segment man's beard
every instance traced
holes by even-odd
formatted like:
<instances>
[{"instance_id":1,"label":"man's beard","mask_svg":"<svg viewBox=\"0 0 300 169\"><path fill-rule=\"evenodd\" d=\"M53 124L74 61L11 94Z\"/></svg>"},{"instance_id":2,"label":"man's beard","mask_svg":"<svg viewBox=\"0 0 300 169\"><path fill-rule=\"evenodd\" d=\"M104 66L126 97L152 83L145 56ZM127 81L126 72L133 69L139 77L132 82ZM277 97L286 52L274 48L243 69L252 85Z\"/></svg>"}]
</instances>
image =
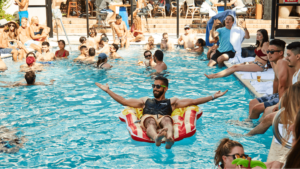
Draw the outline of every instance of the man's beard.
<instances>
[{"instance_id":1,"label":"man's beard","mask_svg":"<svg viewBox=\"0 0 300 169\"><path fill-rule=\"evenodd\" d=\"M164 91L160 91L162 92L158 91L156 91L160 93L155 93L155 91L153 91L154 97L156 98L160 98L164 93Z\"/></svg>"}]
</instances>

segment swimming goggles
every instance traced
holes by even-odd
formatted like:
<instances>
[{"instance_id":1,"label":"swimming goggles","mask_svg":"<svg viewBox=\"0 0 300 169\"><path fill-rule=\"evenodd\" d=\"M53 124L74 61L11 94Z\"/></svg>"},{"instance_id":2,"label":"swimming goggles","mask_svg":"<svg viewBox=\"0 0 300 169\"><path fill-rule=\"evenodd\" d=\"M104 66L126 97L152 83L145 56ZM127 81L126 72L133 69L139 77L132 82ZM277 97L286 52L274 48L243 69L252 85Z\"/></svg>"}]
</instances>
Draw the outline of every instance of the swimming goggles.
<instances>
[{"instance_id":1,"label":"swimming goggles","mask_svg":"<svg viewBox=\"0 0 300 169\"><path fill-rule=\"evenodd\" d=\"M160 87L165 87L163 88L167 87L163 85L158 85L152 84L152 86L153 90L156 86L157 89L160 89Z\"/></svg>"},{"instance_id":2,"label":"swimming goggles","mask_svg":"<svg viewBox=\"0 0 300 169\"><path fill-rule=\"evenodd\" d=\"M268 55L270 52L270 54L274 54L274 52L280 52L282 50L269 51L270 50L266 51Z\"/></svg>"},{"instance_id":3,"label":"swimming goggles","mask_svg":"<svg viewBox=\"0 0 300 169\"><path fill-rule=\"evenodd\" d=\"M226 156L230 156L234 159L240 158L245 159L247 159L248 155L242 154L243 155L235 154L233 155L224 155Z\"/></svg>"}]
</instances>

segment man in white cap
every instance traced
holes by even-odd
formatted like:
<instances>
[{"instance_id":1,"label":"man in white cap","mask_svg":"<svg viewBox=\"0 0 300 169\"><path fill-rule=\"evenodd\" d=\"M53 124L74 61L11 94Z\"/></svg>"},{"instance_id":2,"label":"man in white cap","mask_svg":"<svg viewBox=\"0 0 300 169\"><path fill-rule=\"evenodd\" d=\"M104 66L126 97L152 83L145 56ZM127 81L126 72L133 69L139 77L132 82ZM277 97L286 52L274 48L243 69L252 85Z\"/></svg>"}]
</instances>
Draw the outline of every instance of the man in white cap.
<instances>
[{"instance_id":1,"label":"man in white cap","mask_svg":"<svg viewBox=\"0 0 300 169\"><path fill-rule=\"evenodd\" d=\"M180 45L184 45L184 48L187 49L187 48L192 49L194 48L194 45L196 41L197 40L195 35L191 33L190 32L190 27L189 25L185 25L184 30L185 30L185 34L180 36L180 38L178 40L178 44Z\"/></svg>"}]
</instances>

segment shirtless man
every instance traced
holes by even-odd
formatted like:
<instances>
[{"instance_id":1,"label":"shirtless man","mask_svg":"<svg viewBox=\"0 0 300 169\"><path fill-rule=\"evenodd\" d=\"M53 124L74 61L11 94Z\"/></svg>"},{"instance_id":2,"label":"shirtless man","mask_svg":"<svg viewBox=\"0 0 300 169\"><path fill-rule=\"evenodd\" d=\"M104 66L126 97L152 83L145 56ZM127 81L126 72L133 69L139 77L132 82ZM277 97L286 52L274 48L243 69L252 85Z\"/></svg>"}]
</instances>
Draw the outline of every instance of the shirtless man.
<instances>
[{"instance_id":1,"label":"shirtless man","mask_svg":"<svg viewBox=\"0 0 300 169\"><path fill-rule=\"evenodd\" d=\"M163 35L163 37L161 41L161 49L164 50L164 49L167 50L173 50L174 46L174 44L170 41L169 41L168 37L168 33L163 33L162 37Z\"/></svg>"},{"instance_id":2,"label":"shirtless man","mask_svg":"<svg viewBox=\"0 0 300 169\"><path fill-rule=\"evenodd\" d=\"M154 41L154 39L151 35L148 39L148 44L146 44L146 47L145 45L144 50L151 50L155 48Z\"/></svg>"},{"instance_id":3,"label":"shirtless man","mask_svg":"<svg viewBox=\"0 0 300 169\"><path fill-rule=\"evenodd\" d=\"M173 137L173 121L170 117L173 111L177 108L181 108L193 105L197 105L205 103L220 97L224 95L228 91L222 92L219 91L212 95L207 97L195 99L179 99L174 97L170 99L166 99L165 95L168 89L169 82L165 77L159 76L155 78L154 84L152 84L154 98L152 99L145 97L138 99L126 99L118 95L110 90L108 85L103 85L98 83L94 83L105 92L109 94L113 99L124 106L127 106L137 108L144 108L143 115L140 120L141 127L145 129L148 137L155 141L156 146L160 146L161 142L164 137L166 138L166 144L165 148L169 149L173 146L174 142ZM161 128L162 129L159 133L157 130Z\"/></svg>"},{"instance_id":4,"label":"shirtless man","mask_svg":"<svg viewBox=\"0 0 300 169\"><path fill-rule=\"evenodd\" d=\"M19 27L18 32L20 40L24 45L26 48L30 48L29 47L41 53L41 47L39 42L38 41L34 41L30 36L30 32L28 27L27 26L28 19L26 18L22 18L22 26Z\"/></svg>"},{"instance_id":5,"label":"shirtless man","mask_svg":"<svg viewBox=\"0 0 300 169\"><path fill-rule=\"evenodd\" d=\"M0 86L1 87L9 88L10 87L25 86L40 85L44 86L53 85L55 80L50 80L50 84L46 84L42 82L35 82L36 76L34 72L32 71L28 71L30 72L26 72L25 77L25 79L27 83L23 83L19 82L5 86ZM6 83L7 85L7 82L0 81L2 83Z\"/></svg>"},{"instance_id":6,"label":"shirtless man","mask_svg":"<svg viewBox=\"0 0 300 169\"><path fill-rule=\"evenodd\" d=\"M96 52L95 48L90 48L89 50L89 54L86 58L85 60L84 58L84 62L88 64L92 64L98 61L96 60L95 59Z\"/></svg>"},{"instance_id":7,"label":"shirtless man","mask_svg":"<svg viewBox=\"0 0 300 169\"><path fill-rule=\"evenodd\" d=\"M89 50L88 49L86 46L81 46L80 49L81 53L78 57L74 59L74 62L79 61L83 61L87 58Z\"/></svg>"},{"instance_id":8,"label":"shirtless man","mask_svg":"<svg viewBox=\"0 0 300 169\"><path fill-rule=\"evenodd\" d=\"M93 46L94 49L95 47L95 49L99 47L99 45L98 45L101 39L100 40L100 35L98 38L97 36L97 32L95 28L94 27L89 29L89 34L90 36L87 40L87 45L89 46Z\"/></svg>"},{"instance_id":9,"label":"shirtless man","mask_svg":"<svg viewBox=\"0 0 300 169\"><path fill-rule=\"evenodd\" d=\"M103 37L101 40L103 47L103 48L96 52L99 53L106 53L104 54L109 55L110 51L110 47L108 43L108 38L107 37Z\"/></svg>"},{"instance_id":10,"label":"shirtless man","mask_svg":"<svg viewBox=\"0 0 300 169\"><path fill-rule=\"evenodd\" d=\"M43 65L39 63L36 63L36 57L34 53L32 52L31 52L27 54L26 59L26 64L21 65L20 68L21 70L19 71L23 72L36 71L42 71Z\"/></svg>"},{"instance_id":11,"label":"shirtless man","mask_svg":"<svg viewBox=\"0 0 300 169\"><path fill-rule=\"evenodd\" d=\"M278 94L275 96L268 96L252 100L249 105L249 113L252 108L252 113L250 114L250 118L258 118L260 113L263 111L265 112L261 118L261 123L248 133L247 135L264 134L272 124L274 118L277 112L280 98L291 85L297 82L293 75L295 71L297 60L295 56L300 55L300 45L297 49L297 44L293 43L287 46L287 60L283 59L284 50L285 42L281 40L276 39L270 42L268 52L268 56L273 68L275 74L275 78L273 84L273 93ZM295 62L289 62L289 58L290 59ZM273 98L272 100L267 100L267 98ZM276 51L272 55L271 51ZM300 44L298 41L298 45Z\"/></svg>"},{"instance_id":12,"label":"shirtless man","mask_svg":"<svg viewBox=\"0 0 300 169\"><path fill-rule=\"evenodd\" d=\"M121 49L123 46L124 48L126 43L126 47L129 45L129 42L126 41L128 41L126 35L127 31L127 27L124 21L122 21L122 17L119 15L117 15L116 18L116 20L112 25L113 39L114 43L116 40L120 43Z\"/></svg>"},{"instance_id":13,"label":"shirtless man","mask_svg":"<svg viewBox=\"0 0 300 169\"><path fill-rule=\"evenodd\" d=\"M109 59L123 59L117 52L119 48L118 45L114 44L113 43L110 47L110 52Z\"/></svg>"},{"instance_id":14,"label":"shirtless man","mask_svg":"<svg viewBox=\"0 0 300 169\"><path fill-rule=\"evenodd\" d=\"M28 19L28 13L27 9L28 11L29 0L15 0L15 5L18 5L19 7L19 13L18 11L20 22L20 26L22 26L23 22L22 24L22 19L23 17Z\"/></svg>"},{"instance_id":15,"label":"shirtless man","mask_svg":"<svg viewBox=\"0 0 300 169\"><path fill-rule=\"evenodd\" d=\"M180 38L178 40L178 44L180 45L184 45L185 50L186 48L193 49L194 47L194 45L196 41L196 36L190 33L190 27L189 25L185 25L184 30L185 30L185 34L180 36Z\"/></svg>"},{"instance_id":16,"label":"shirtless man","mask_svg":"<svg viewBox=\"0 0 300 169\"><path fill-rule=\"evenodd\" d=\"M160 50L156 50L153 56L154 60L154 61L156 64L156 66L152 68L156 70L156 73L160 73L165 70L167 70L167 66L163 61L163 57L164 55L162 51Z\"/></svg>"},{"instance_id":17,"label":"shirtless man","mask_svg":"<svg viewBox=\"0 0 300 169\"><path fill-rule=\"evenodd\" d=\"M49 34L50 30L50 28L45 25L43 25L39 24L39 20L37 16L35 16L31 18L31 24L29 28L31 38L36 41L40 41L42 42L47 41L47 38Z\"/></svg>"},{"instance_id":18,"label":"shirtless man","mask_svg":"<svg viewBox=\"0 0 300 169\"><path fill-rule=\"evenodd\" d=\"M56 60L56 57L54 53L50 52L49 48L50 46L49 42L46 42L46 41L42 43L42 53L37 52L37 61L47 62L50 61Z\"/></svg>"}]
</instances>

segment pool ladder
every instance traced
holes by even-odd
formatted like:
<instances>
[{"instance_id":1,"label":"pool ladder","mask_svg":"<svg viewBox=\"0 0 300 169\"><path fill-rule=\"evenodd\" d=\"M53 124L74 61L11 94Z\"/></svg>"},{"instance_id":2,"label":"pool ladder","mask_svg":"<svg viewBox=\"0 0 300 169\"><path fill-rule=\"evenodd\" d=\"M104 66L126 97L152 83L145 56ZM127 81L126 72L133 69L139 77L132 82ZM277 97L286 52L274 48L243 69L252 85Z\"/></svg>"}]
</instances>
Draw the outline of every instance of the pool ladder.
<instances>
[{"instance_id":1,"label":"pool ladder","mask_svg":"<svg viewBox=\"0 0 300 169\"><path fill-rule=\"evenodd\" d=\"M59 19L62 27L64 31L66 37L69 45L69 50L72 51L71 49L71 45L67 34L64 26L61 18L54 18L56 21L57 37L57 42L59 40L58 29L57 19Z\"/></svg>"}]
</instances>

